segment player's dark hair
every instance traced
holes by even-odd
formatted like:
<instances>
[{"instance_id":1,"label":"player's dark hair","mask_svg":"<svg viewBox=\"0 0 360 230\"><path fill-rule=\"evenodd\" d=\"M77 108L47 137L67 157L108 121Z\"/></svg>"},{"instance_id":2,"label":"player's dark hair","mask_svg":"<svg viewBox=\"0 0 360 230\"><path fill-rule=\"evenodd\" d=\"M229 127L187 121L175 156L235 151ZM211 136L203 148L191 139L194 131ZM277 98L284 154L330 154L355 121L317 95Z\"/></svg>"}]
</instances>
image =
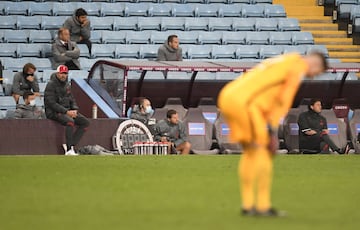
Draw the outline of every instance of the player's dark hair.
<instances>
[{"instance_id":1,"label":"player's dark hair","mask_svg":"<svg viewBox=\"0 0 360 230\"><path fill-rule=\"evenodd\" d=\"M311 51L307 54L311 56L312 55L319 57L321 59L324 70L327 70L329 67L327 59L323 52L315 50Z\"/></svg>"},{"instance_id":2,"label":"player's dark hair","mask_svg":"<svg viewBox=\"0 0 360 230\"><path fill-rule=\"evenodd\" d=\"M23 70L23 74L26 74L29 69L33 69L35 72L36 68L35 65L31 63L28 63L24 65Z\"/></svg>"},{"instance_id":3,"label":"player's dark hair","mask_svg":"<svg viewBox=\"0 0 360 230\"><path fill-rule=\"evenodd\" d=\"M173 39L179 37L176 35L172 35L168 36L167 42L169 43L173 41Z\"/></svg>"},{"instance_id":4,"label":"player's dark hair","mask_svg":"<svg viewBox=\"0 0 360 230\"><path fill-rule=\"evenodd\" d=\"M321 99L319 98L312 98L309 103L308 105L308 109L311 110L312 110L311 107L312 105L313 107L316 102L320 102L321 104Z\"/></svg>"},{"instance_id":5,"label":"player's dark hair","mask_svg":"<svg viewBox=\"0 0 360 230\"><path fill-rule=\"evenodd\" d=\"M34 95L34 93L30 91L25 91L23 95L23 99L25 100L29 98L27 97Z\"/></svg>"},{"instance_id":6,"label":"player's dark hair","mask_svg":"<svg viewBox=\"0 0 360 230\"><path fill-rule=\"evenodd\" d=\"M168 109L167 115L166 115L169 120L173 115L177 114L177 112L175 110L171 109L169 111Z\"/></svg>"},{"instance_id":7,"label":"player's dark hair","mask_svg":"<svg viewBox=\"0 0 360 230\"><path fill-rule=\"evenodd\" d=\"M75 16L78 17L83 16L87 16L88 15L86 11L87 10L85 10L82 8L78 8L75 12Z\"/></svg>"}]
</instances>

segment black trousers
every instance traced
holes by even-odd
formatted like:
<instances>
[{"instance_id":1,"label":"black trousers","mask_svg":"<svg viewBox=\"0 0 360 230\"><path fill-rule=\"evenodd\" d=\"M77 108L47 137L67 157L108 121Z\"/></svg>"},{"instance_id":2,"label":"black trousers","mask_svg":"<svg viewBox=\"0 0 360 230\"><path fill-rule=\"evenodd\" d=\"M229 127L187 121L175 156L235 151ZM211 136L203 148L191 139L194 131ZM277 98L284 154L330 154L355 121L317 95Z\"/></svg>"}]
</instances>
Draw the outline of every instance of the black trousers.
<instances>
[{"instance_id":1,"label":"black trousers","mask_svg":"<svg viewBox=\"0 0 360 230\"><path fill-rule=\"evenodd\" d=\"M316 134L312 136L308 136L309 146L302 146L301 152L307 154L325 153L329 153L330 152L329 149L330 148L334 151L338 151L341 149L330 139L329 135L320 133L322 134ZM313 144L313 143L317 143L316 146L316 148Z\"/></svg>"},{"instance_id":2,"label":"black trousers","mask_svg":"<svg viewBox=\"0 0 360 230\"><path fill-rule=\"evenodd\" d=\"M90 54L91 54L92 42L88 39L84 40L82 40L76 43L79 44L86 44L88 48Z\"/></svg>"},{"instance_id":3,"label":"black trousers","mask_svg":"<svg viewBox=\"0 0 360 230\"><path fill-rule=\"evenodd\" d=\"M68 61L64 64L68 67L69 70L80 70L80 68L76 65L75 64L73 61Z\"/></svg>"},{"instance_id":4,"label":"black trousers","mask_svg":"<svg viewBox=\"0 0 360 230\"><path fill-rule=\"evenodd\" d=\"M56 121L65 126L66 126L65 130L66 144L68 149L72 148L70 147L72 146L76 146L84 134L86 130L89 125L90 124L88 119L84 116L78 112L78 116L76 118L72 118L68 116L65 114L58 114L54 117L50 119L52 119ZM77 128L74 133L74 130L75 126L77 126Z\"/></svg>"}]
</instances>

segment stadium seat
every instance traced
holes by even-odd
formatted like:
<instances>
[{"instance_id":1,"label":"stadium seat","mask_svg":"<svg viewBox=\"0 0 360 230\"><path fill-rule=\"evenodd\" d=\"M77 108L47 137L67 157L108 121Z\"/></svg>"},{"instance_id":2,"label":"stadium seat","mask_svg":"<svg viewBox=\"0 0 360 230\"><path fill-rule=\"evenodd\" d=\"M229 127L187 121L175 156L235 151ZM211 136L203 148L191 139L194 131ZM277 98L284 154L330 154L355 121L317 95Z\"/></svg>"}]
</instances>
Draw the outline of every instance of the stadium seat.
<instances>
[{"instance_id":1,"label":"stadium seat","mask_svg":"<svg viewBox=\"0 0 360 230\"><path fill-rule=\"evenodd\" d=\"M102 31L98 30L94 30L90 31L91 34L90 39L92 43L98 44L102 43Z\"/></svg>"},{"instance_id":2,"label":"stadium seat","mask_svg":"<svg viewBox=\"0 0 360 230\"><path fill-rule=\"evenodd\" d=\"M211 57L212 46L206 45L198 46L200 45L190 45L188 46L187 55L189 59L210 59Z\"/></svg>"},{"instance_id":3,"label":"stadium seat","mask_svg":"<svg viewBox=\"0 0 360 230\"><path fill-rule=\"evenodd\" d=\"M308 44L314 44L314 39L311 33L309 32L292 32L292 39L293 45Z\"/></svg>"},{"instance_id":4,"label":"stadium seat","mask_svg":"<svg viewBox=\"0 0 360 230\"><path fill-rule=\"evenodd\" d=\"M258 31L277 31L278 29L278 20L274 18L256 18L255 25L255 30Z\"/></svg>"},{"instance_id":5,"label":"stadium seat","mask_svg":"<svg viewBox=\"0 0 360 230\"><path fill-rule=\"evenodd\" d=\"M0 29L16 29L17 27L17 16L13 15L8 15L10 16L0 16Z\"/></svg>"},{"instance_id":6,"label":"stadium seat","mask_svg":"<svg viewBox=\"0 0 360 230\"><path fill-rule=\"evenodd\" d=\"M77 45L80 50L80 57L83 57L90 58L90 55L88 47L84 44L77 44Z\"/></svg>"},{"instance_id":7,"label":"stadium seat","mask_svg":"<svg viewBox=\"0 0 360 230\"><path fill-rule=\"evenodd\" d=\"M126 43L126 39L127 33L126 31L102 31L102 43L106 44L111 43L125 44Z\"/></svg>"},{"instance_id":8,"label":"stadium seat","mask_svg":"<svg viewBox=\"0 0 360 230\"><path fill-rule=\"evenodd\" d=\"M360 153L360 140L358 140L358 136L360 132L360 109L355 109L354 112L353 118L349 121L350 133L350 137L356 153Z\"/></svg>"},{"instance_id":9,"label":"stadium seat","mask_svg":"<svg viewBox=\"0 0 360 230\"><path fill-rule=\"evenodd\" d=\"M77 8L77 3L75 2L65 2L67 3L59 2L54 2L52 11L54 16L72 16Z\"/></svg>"},{"instance_id":10,"label":"stadium seat","mask_svg":"<svg viewBox=\"0 0 360 230\"><path fill-rule=\"evenodd\" d=\"M167 41L168 36L174 33L173 31L152 31L151 34L150 39L150 43L153 44L162 44Z\"/></svg>"},{"instance_id":11,"label":"stadium seat","mask_svg":"<svg viewBox=\"0 0 360 230\"><path fill-rule=\"evenodd\" d=\"M218 4L196 4L195 9L195 17L216 17L218 16L218 12L219 6Z\"/></svg>"},{"instance_id":12,"label":"stadium seat","mask_svg":"<svg viewBox=\"0 0 360 230\"><path fill-rule=\"evenodd\" d=\"M238 144L231 143L229 139L230 130L225 120L224 116L220 113L214 124L215 130L215 137L220 147L220 152L223 153L241 153L242 149L242 147Z\"/></svg>"},{"instance_id":13,"label":"stadium seat","mask_svg":"<svg viewBox=\"0 0 360 230\"><path fill-rule=\"evenodd\" d=\"M264 3L272 4L272 0L251 0L251 4L255 4Z\"/></svg>"},{"instance_id":14,"label":"stadium seat","mask_svg":"<svg viewBox=\"0 0 360 230\"><path fill-rule=\"evenodd\" d=\"M91 58L93 59L101 57L102 58L106 57L111 58L115 58L115 44L94 44L92 45L92 49Z\"/></svg>"},{"instance_id":15,"label":"stadium seat","mask_svg":"<svg viewBox=\"0 0 360 230\"><path fill-rule=\"evenodd\" d=\"M93 65L98 59L93 59L83 58L79 58L79 61L81 65L81 69L86 71L90 71L90 69Z\"/></svg>"},{"instance_id":16,"label":"stadium seat","mask_svg":"<svg viewBox=\"0 0 360 230\"><path fill-rule=\"evenodd\" d=\"M208 29L209 19L207 18L194 18L186 17L185 20L184 27L186 31L199 30L203 30L207 31Z\"/></svg>"},{"instance_id":17,"label":"stadium seat","mask_svg":"<svg viewBox=\"0 0 360 230\"><path fill-rule=\"evenodd\" d=\"M144 30L160 30L161 18L159 17L138 17L137 25L137 29L141 31Z\"/></svg>"},{"instance_id":18,"label":"stadium seat","mask_svg":"<svg viewBox=\"0 0 360 230\"><path fill-rule=\"evenodd\" d=\"M184 108L183 105L181 98L174 97L174 98L171 97L167 98L167 99L163 108L170 109L174 109L178 113L180 121L181 120L183 120L187 112L187 109Z\"/></svg>"},{"instance_id":19,"label":"stadium seat","mask_svg":"<svg viewBox=\"0 0 360 230\"><path fill-rule=\"evenodd\" d=\"M244 5L243 4L241 13L242 17L264 17L264 7L261 3L260 5L251 4L249 5Z\"/></svg>"},{"instance_id":20,"label":"stadium seat","mask_svg":"<svg viewBox=\"0 0 360 230\"><path fill-rule=\"evenodd\" d=\"M38 72L39 71L43 71L47 69L52 69L51 63L49 59L47 58L33 58L27 57L29 58L20 58L16 59L19 60L23 59L22 62L23 66L24 64L25 63L29 63L27 62L33 63L36 67Z\"/></svg>"},{"instance_id":21,"label":"stadium seat","mask_svg":"<svg viewBox=\"0 0 360 230\"><path fill-rule=\"evenodd\" d=\"M67 16L58 16L56 17L44 16L42 17L41 28L43 30L56 30L62 27L65 20L66 20Z\"/></svg>"},{"instance_id":22,"label":"stadium seat","mask_svg":"<svg viewBox=\"0 0 360 230\"><path fill-rule=\"evenodd\" d=\"M259 58L259 51L260 47L256 45L243 45L241 46L237 46L236 53L236 58L239 59L248 59L250 58L255 59Z\"/></svg>"},{"instance_id":23,"label":"stadium seat","mask_svg":"<svg viewBox=\"0 0 360 230\"><path fill-rule=\"evenodd\" d=\"M12 87L14 76L15 73L11 70L2 70L3 75L2 73L3 80L2 87L4 91L4 95L7 96L12 96Z\"/></svg>"},{"instance_id":24,"label":"stadium seat","mask_svg":"<svg viewBox=\"0 0 360 230\"><path fill-rule=\"evenodd\" d=\"M287 32L270 32L269 35L269 41L271 45L291 45L292 43L292 34Z\"/></svg>"},{"instance_id":25,"label":"stadium seat","mask_svg":"<svg viewBox=\"0 0 360 230\"><path fill-rule=\"evenodd\" d=\"M246 32L246 36L245 41L246 39L246 44L250 45L253 44L260 44L265 45L269 43L269 33L267 32Z\"/></svg>"},{"instance_id":26,"label":"stadium seat","mask_svg":"<svg viewBox=\"0 0 360 230\"><path fill-rule=\"evenodd\" d=\"M92 30L120 30L114 28L115 26L115 21L123 19L124 18L118 17L89 17L89 21L92 23L90 25ZM124 25L123 24L121 21L121 25ZM136 25L134 28L135 31L136 27ZM126 25L123 26L127 26L127 23ZM129 23L131 22L126 22ZM119 25L120 25L120 24L116 24ZM134 23L136 23L135 21Z\"/></svg>"},{"instance_id":27,"label":"stadium seat","mask_svg":"<svg viewBox=\"0 0 360 230\"><path fill-rule=\"evenodd\" d=\"M68 75L69 80L77 78L82 79L87 79L87 78L89 74L89 72L84 70L73 70L69 71L69 77Z\"/></svg>"},{"instance_id":28,"label":"stadium seat","mask_svg":"<svg viewBox=\"0 0 360 230\"><path fill-rule=\"evenodd\" d=\"M208 27L209 31L214 31L218 30L225 31L231 31L232 29L233 19L231 18L209 18L208 23Z\"/></svg>"},{"instance_id":29,"label":"stadium seat","mask_svg":"<svg viewBox=\"0 0 360 230\"><path fill-rule=\"evenodd\" d=\"M222 35L222 44L226 45L229 44L246 44L245 41L246 36L246 32L223 32Z\"/></svg>"},{"instance_id":30,"label":"stadium seat","mask_svg":"<svg viewBox=\"0 0 360 230\"><path fill-rule=\"evenodd\" d=\"M29 33L29 43L48 43L52 42L52 37L50 31L46 30L30 30Z\"/></svg>"},{"instance_id":31,"label":"stadium seat","mask_svg":"<svg viewBox=\"0 0 360 230\"><path fill-rule=\"evenodd\" d=\"M236 58L236 51L237 47L234 45L214 45L213 44L211 53L213 59L223 59L225 58L232 59Z\"/></svg>"},{"instance_id":32,"label":"stadium seat","mask_svg":"<svg viewBox=\"0 0 360 230\"><path fill-rule=\"evenodd\" d=\"M222 32L209 32L201 31L199 32L198 33L198 43L201 44L216 44L220 45L222 42Z\"/></svg>"},{"instance_id":33,"label":"stadium seat","mask_svg":"<svg viewBox=\"0 0 360 230\"><path fill-rule=\"evenodd\" d=\"M185 18L163 17L162 16L160 25L161 31L174 30L185 30Z\"/></svg>"},{"instance_id":34,"label":"stadium seat","mask_svg":"<svg viewBox=\"0 0 360 230\"><path fill-rule=\"evenodd\" d=\"M113 28L115 31L124 30L137 30L137 25L138 21L137 17L114 17Z\"/></svg>"},{"instance_id":35,"label":"stadium seat","mask_svg":"<svg viewBox=\"0 0 360 230\"><path fill-rule=\"evenodd\" d=\"M151 59L153 60L157 58L157 53L159 46L157 45L140 45L139 55L140 59Z\"/></svg>"},{"instance_id":36,"label":"stadium seat","mask_svg":"<svg viewBox=\"0 0 360 230\"><path fill-rule=\"evenodd\" d=\"M294 18L278 18L278 27L280 31L300 31L300 27L298 19Z\"/></svg>"},{"instance_id":37,"label":"stadium seat","mask_svg":"<svg viewBox=\"0 0 360 230\"><path fill-rule=\"evenodd\" d=\"M148 16L149 3L125 3L124 10L124 15L125 17L136 16Z\"/></svg>"},{"instance_id":38,"label":"stadium seat","mask_svg":"<svg viewBox=\"0 0 360 230\"><path fill-rule=\"evenodd\" d=\"M4 42L9 43L28 43L29 31L25 30L4 30Z\"/></svg>"},{"instance_id":39,"label":"stadium seat","mask_svg":"<svg viewBox=\"0 0 360 230\"><path fill-rule=\"evenodd\" d=\"M307 47L303 45L295 46L290 45L286 46L283 46L283 52L284 54L287 53L297 52L298 53L301 55L305 55L306 53L306 51Z\"/></svg>"},{"instance_id":40,"label":"stadium seat","mask_svg":"<svg viewBox=\"0 0 360 230\"><path fill-rule=\"evenodd\" d=\"M168 109L166 108L155 108L154 112L151 118L155 118L157 120L155 121L159 121L162 120L166 118L166 116Z\"/></svg>"},{"instance_id":41,"label":"stadium seat","mask_svg":"<svg viewBox=\"0 0 360 230\"><path fill-rule=\"evenodd\" d=\"M129 31L127 32L126 33L126 43L129 44L147 44L151 41L150 40L151 31L145 31L137 32L133 31Z\"/></svg>"},{"instance_id":42,"label":"stadium seat","mask_svg":"<svg viewBox=\"0 0 360 230\"><path fill-rule=\"evenodd\" d=\"M148 10L148 16L153 17L153 16L157 16L170 17L171 15L171 4L163 3L159 4L150 4Z\"/></svg>"},{"instance_id":43,"label":"stadium seat","mask_svg":"<svg viewBox=\"0 0 360 230\"><path fill-rule=\"evenodd\" d=\"M38 57L38 58L42 57L42 53L43 45L41 44L18 44L17 47L17 57L21 58L22 57Z\"/></svg>"},{"instance_id":44,"label":"stadium seat","mask_svg":"<svg viewBox=\"0 0 360 230\"><path fill-rule=\"evenodd\" d=\"M18 2L10 2L6 1L4 7L4 15L28 15L28 13L29 3L24 1Z\"/></svg>"},{"instance_id":45,"label":"stadium seat","mask_svg":"<svg viewBox=\"0 0 360 230\"><path fill-rule=\"evenodd\" d=\"M194 5L192 4L173 4L172 11L172 16L177 17L194 17L195 12Z\"/></svg>"},{"instance_id":46,"label":"stadium seat","mask_svg":"<svg viewBox=\"0 0 360 230\"><path fill-rule=\"evenodd\" d=\"M6 44L0 43L0 57L14 57L14 59L17 55L17 44Z\"/></svg>"},{"instance_id":47,"label":"stadium seat","mask_svg":"<svg viewBox=\"0 0 360 230\"><path fill-rule=\"evenodd\" d=\"M201 109L197 108L189 108L186 116L184 119L184 123L187 127L187 133L188 139L192 146L191 147L192 151L196 154L216 154L220 151L218 149L214 149L210 150L212 146L213 140L212 142L213 132L213 125L207 120L203 117Z\"/></svg>"},{"instance_id":48,"label":"stadium seat","mask_svg":"<svg viewBox=\"0 0 360 230\"><path fill-rule=\"evenodd\" d=\"M299 127L297 123L298 122L298 118L300 114L302 111L298 108L292 108L292 110L291 108L286 116L285 116L283 124L284 130L284 143L289 153L298 153L300 152L299 147Z\"/></svg>"},{"instance_id":49,"label":"stadium seat","mask_svg":"<svg viewBox=\"0 0 360 230\"><path fill-rule=\"evenodd\" d=\"M340 148L344 148L347 144L347 142L346 123L344 121L340 121L336 116L333 110L323 109L321 113L321 115L325 117L327 121L328 131L329 129L329 136L332 141Z\"/></svg>"},{"instance_id":50,"label":"stadium seat","mask_svg":"<svg viewBox=\"0 0 360 230\"><path fill-rule=\"evenodd\" d=\"M262 59L264 59L272 57L279 55L281 55L283 51L283 47L281 46L277 46L267 45L265 46L261 46L259 52L259 57Z\"/></svg>"},{"instance_id":51,"label":"stadium seat","mask_svg":"<svg viewBox=\"0 0 360 230\"><path fill-rule=\"evenodd\" d=\"M43 72L42 79L39 80L42 82L48 83L46 82L50 81L51 77L55 72L56 74L56 70L51 69L49 70L44 70ZM69 72L71 72L70 70Z\"/></svg>"},{"instance_id":52,"label":"stadium seat","mask_svg":"<svg viewBox=\"0 0 360 230\"><path fill-rule=\"evenodd\" d=\"M200 108L205 119L207 119L210 123L214 124L214 123L217 118L219 114L219 111L216 105L217 105L216 101L211 97L203 97L199 99L199 102L197 108Z\"/></svg>"},{"instance_id":53,"label":"stadium seat","mask_svg":"<svg viewBox=\"0 0 360 230\"><path fill-rule=\"evenodd\" d=\"M29 16L40 15L48 16L52 16L53 14L53 2L31 2L29 3L28 14Z\"/></svg>"},{"instance_id":54,"label":"stadium seat","mask_svg":"<svg viewBox=\"0 0 360 230\"><path fill-rule=\"evenodd\" d=\"M251 0L228 0L228 4L240 3L249 4L251 3Z\"/></svg>"},{"instance_id":55,"label":"stadium seat","mask_svg":"<svg viewBox=\"0 0 360 230\"><path fill-rule=\"evenodd\" d=\"M21 30L23 29L27 29L40 30L41 28L42 17L40 16L17 16L17 20L16 25L17 25L17 29Z\"/></svg>"},{"instance_id":56,"label":"stadium seat","mask_svg":"<svg viewBox=\"0 0 360 230\"><path fill-rule=\"evenodd\" d=\"M198 32L196 31L186 32L188 31L182 32L184 31L179 31L177 34L179 38L180 44L197 44L198 42Z\"/></svg>"},{"instance_id":57,"label":"stadium seat","mask_svg":"<svg viewBox=\"0 0 360 230\"><path fill-rule=\"evenodd\" d=\"M3 43L4 41L4 30L0 30L0 43Z\"/></svg>"},{"instance_id":58,"label":"stadium seat","mask_svg":"<svg viewBox=\"0 0 360 230\"><path fill-rule=\"evenodd\" d=\"M324 54L326 58L327 57L328 59L329 55L328 50L325 45L307 45L307 48L306 53L311 53L313 51L318 51Z\"/></svg>"},{"instance_id":59,"label":"stadium seat","mask_svg":"<svg viewBox=\"0 0 360 230\"><path fill-rule=\"evenodd\" d=\"M282 5L274 4L266 4L264 8L264 11L265 17L286 17L286 13L284 7Z\"/></svg>"},{"instance_id":60,"label":"stadium seat","mask_svg":"<svg viewBox=\"0 0 360 230\"><path fill-rule=\"evenodd\" d=\"M241 17L242 7L242 5L240 4L222 4L224 5L220 5L218 11L218 17L232 17L236 18L237 17Z\"/></svg>"},{"instance_id":61,"label":"stadium seat","mask_svg":"<svg viewBox=\"0 0 360 230\"><path fill-rule=\"evenodd\" d=\"M95 2L91 2L91 4L83 2L77 2L76 7L76 9L81 8L85 9L89 17L90 16L99 16L101 15L100 8L101 10L100 3Z\"/></svg>"},{"instance_id":62,"label":"stadium seat","mask_svg":"<svg viewBox=\"0 0 360 230\"><path fill-rule=\"evenodd\" d=\"M256 22L254 18L233 18L233 22L232 26L234 31L254 31L255 29L255 22Z\"/></svg>"},{"instance_id":63,"label":"stadium seat","mask_svg":"<svg viewBox=\"0 0 360 230\"><path fill-rule=\"evenodd\" d=\"M15 110L16 108L16 104L14 98L11 96L1 96L0 99L0 110Z\"/></svg>"},{"instance_id":64,"label":"stadium seat","mask_svg":"<svg viewBox=\"0 0 360 230\"><path fill-rule=\"evenodd\" d=\"M122 3L101 3L101 10L100 8L101 15L102 17L111 16L124 16L124 4Z\"/></svg>"},{"instance_id":65,"label":"stadium seat","mask_svg":"<svg viewBox=\"0 0 360 230\"><path fill-rule=\"evenodd\" d=\"M139 58L139 50L140 45L135 44L131 45L126 44L126 45L121 44L117 44L115 54L117 59L122 58Z\"/></svg>"},{"instance_id":66,"label":"stadium seat","mask_svg":"<svg viewBox=\"0 0 360 230\"><path fill-rule=\"evenodd\" d=\"M44 94L47 83L40 82L38 83L39 85L39 92L42 97L44 96ZM39 106L38 103L37 106ZM71 72L70 70L69 72Z\"/></svg>"}]
</instances>

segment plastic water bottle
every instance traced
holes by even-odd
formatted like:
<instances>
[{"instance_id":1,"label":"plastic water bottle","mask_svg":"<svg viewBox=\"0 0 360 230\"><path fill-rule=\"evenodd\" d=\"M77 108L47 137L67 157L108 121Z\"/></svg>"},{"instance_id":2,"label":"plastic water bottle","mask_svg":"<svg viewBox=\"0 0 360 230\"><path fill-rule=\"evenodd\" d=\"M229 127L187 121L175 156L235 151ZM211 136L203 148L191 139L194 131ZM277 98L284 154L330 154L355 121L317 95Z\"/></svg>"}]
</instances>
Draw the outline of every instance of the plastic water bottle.
<instances>
[{"instance_id":1,"label":"plastic water bottle","mask_svg":"<svg viewBox=\"0 0 360 230\"><path fill-rule=\"evenodd\" d=\"M98 108L96 104L95 103L92 107L92 117L93 119L97 119L98 112Z\"/></svg>"}]
</instances>

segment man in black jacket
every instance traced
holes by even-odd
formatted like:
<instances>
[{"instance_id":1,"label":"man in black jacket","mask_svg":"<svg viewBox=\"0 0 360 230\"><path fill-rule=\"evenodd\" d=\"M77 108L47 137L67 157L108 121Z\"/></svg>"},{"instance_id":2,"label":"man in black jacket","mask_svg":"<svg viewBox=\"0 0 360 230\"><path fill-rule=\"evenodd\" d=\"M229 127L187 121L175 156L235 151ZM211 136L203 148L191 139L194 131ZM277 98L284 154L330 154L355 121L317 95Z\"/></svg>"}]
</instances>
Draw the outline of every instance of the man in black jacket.
<instances>
[{"instance_id":1,"label":"man in black jacket","mask_svg":"<svg viewBox=\"0 0 360 230\"><path fill-rule=\"evenodd\" d=\"M305 153L329 153L329 147L334 151L341 154L348 152L348 146L342 150L332 141L328 135L329 131L327 127L327 122L326 118L321 115L322 105L320 99L312 99L309 106L309 110L300 114L298 121L299 129L299 144L300 152Z\"/></svg>"},{"instance_id":2,"label":"man in black jacket","mask_svg":"<svg viewBox=\"0 0 360 230\"><path fill-rule=\"evenodd\" d=\"M56 78L50 80L46 87L45 92L45 111L47 118L54 120L60 123L66 127L66 142L65 155L77 155L74 149L74 147L80 140L89 124L88 119L78 112L78 107L71 93L70 85L68 82L68 67L64 65L60 65L57 69ZM74 133L74 126L78 126L78 127Z\"/></svg>"}]
</instances>

